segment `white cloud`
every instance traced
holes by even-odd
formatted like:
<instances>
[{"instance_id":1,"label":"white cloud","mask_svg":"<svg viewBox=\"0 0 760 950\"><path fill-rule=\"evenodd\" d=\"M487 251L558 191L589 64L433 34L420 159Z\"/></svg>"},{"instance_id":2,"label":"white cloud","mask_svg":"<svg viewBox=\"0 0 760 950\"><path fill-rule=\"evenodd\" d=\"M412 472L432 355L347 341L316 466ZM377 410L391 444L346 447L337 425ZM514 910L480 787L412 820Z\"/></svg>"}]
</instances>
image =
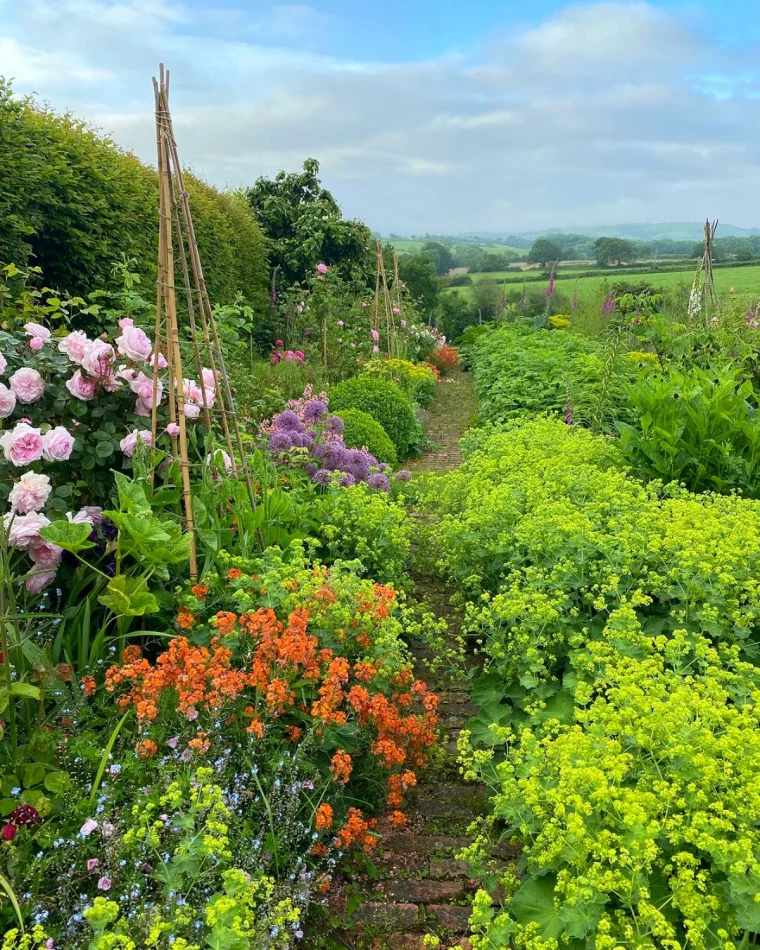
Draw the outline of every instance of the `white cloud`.
<instances>
[{"instance_id":1,"label":"white cloud","mask_svg":"<svg viewBox=\"0 0 760 950\"><path fill-rule=\"evenodd\" d=\"M739 224L758 224L746 195L760 177L760 103L748 94L759 88L745 56L733 75L731 57L715 50L687 25L645 2L610 2L570 6L545 22L509 28L476 53L408 63L382 63L325 54L325 19L306 4L280 4L251 15L236 7L197 9L169 0L28 0L25 6L5 6L6 32L0 43L0 74L15 75L19 93L33 89L56 106L90 118L147 161L154 160L151 77L162 58L172 70L172 107L182 158L216 184L244 184L282 168L297 169L308 154L321 160L323 176L347 211L385 230L517 230L550 225L610 223L623 217L630 220L696 218L708 213ZM719 86L733 93L722 100L709 91Z\"/></svg>"}]
</instances>

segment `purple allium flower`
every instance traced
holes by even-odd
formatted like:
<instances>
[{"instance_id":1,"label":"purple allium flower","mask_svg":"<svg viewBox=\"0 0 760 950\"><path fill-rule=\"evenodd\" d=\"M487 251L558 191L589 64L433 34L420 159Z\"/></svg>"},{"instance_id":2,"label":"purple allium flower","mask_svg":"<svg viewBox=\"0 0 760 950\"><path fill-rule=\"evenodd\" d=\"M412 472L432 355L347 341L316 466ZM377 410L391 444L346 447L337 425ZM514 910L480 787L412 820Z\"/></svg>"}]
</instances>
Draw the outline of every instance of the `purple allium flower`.
<instances>
[{"instance_id":1,"label":"purple allium flower","mask_svg":"<svg viewBox=\"0 0 760 950\"><path fill-rule=\"evenodd\" d=\"M399 470L395 475L396 480L403 482L410 482L412 478L411 472L407 470Z\"/></svg>"},{"instance_id":2,"label":"purple allium flower","mask_svg":"<svg viewBox=\"0 0 760 950\"><path fill-rule=\"evenodd\" d=\"M302 424L295 412L291 410L286 410L274 416L273 421L274 427L279 430L292 430L297 431L301 430Z\"/></svg>"},{"instance_id":3,"label":"purple allium flower","mask_svg":"<svg viewBox=\"0 0 760 950\"><path fill-rule=\"evenodd\" d=\"M318 466L313 463L308 463L305 467L305 471L309 477L313 477L318 470Z\"/></svg>"},{"instance_id":4,"label":"purple allium flower","mask_svg":"<svg viewBox=\"0 0 760 950\"><path fill-rule=\"evenodd\" d=\"M340 487L349 487L356 483L356 479L354 475L350 473L345 473L340 480Z\"/></svg>"},{"instance_id":5,"label":"purple allium flower","mask_svg":"<svg viewBox=\"0 0 760 950\"><path fill-rule=\"evenodd\" d=\"M342 419L337 416L330 416L325 422L324 426L327 431L339 434L343 433L345 425Z\"/></svg>"},{"instance_id":6,"label":"purple allium flower","mask_svg":"<svg viewBox=\"0 0 760 950\"><path fill-rule=\"evenodd\" d=\"M319 422L328 411L327 405L322 401L318 399L310 399L305 404L303 410L303 415L304 421L308 424L315 424Z\"/></svg>"},{"instance_id":7,"label":"purple allium flower","mask_svg":"<svg viewBox=\"0 0 760 950\"><path fill-rule=\"evenodd\" d=\"M325 486L329 485L331 477L331 473L327 468L322 468L317 470L312 477L312 481L318 484Z\"/></svg>"},{"instance_id":8,"label":"purple allium flower","mask_svg":"<svg viewBox=\"0 0 760 950\"><path fill-rule=\"evenodd\" d=\"M270 452L275 453L286 452L292 448L294 443L293 438L297 433L292 435L286 432L276 432L269 438L268 445Z\"/></svg>"},{"instance_id":9,"label":"purple allium flower","mask_svg":"<svg viewBox=\"0 0 760 950\"><path fill-rule=\"evenodd\" d=\"M378 472L369 476L366 480L368 485L373 488L386 492L390 491L390 483L387 476Z\"/></svg>"}]
</instances>

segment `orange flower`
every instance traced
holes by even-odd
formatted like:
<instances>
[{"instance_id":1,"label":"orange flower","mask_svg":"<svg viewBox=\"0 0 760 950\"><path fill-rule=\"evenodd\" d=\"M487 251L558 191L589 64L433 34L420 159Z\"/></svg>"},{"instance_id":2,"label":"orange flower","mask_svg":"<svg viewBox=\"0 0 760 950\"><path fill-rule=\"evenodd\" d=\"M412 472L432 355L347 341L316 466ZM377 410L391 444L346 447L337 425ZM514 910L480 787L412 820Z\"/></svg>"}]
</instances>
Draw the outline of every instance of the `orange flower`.
<instances>
[{"instance_id":1,"label":"orange flower","mask_svg":"<svg viewBox=\"0 0 760 950\"><path fill-rule=\"evenodd\" d=\"M220 611L211 619L210 623L222 636L230 634L234 631L237 621L237 617L234 613L226 611Z\"/></svg>"},{"instance_id":2,"label":"orange flower","mask_svg":"<svg viewBox=\"0 0 760 950\"><path fill-rule=\"evenodd\" d=\"M177 619L177 625L182 629L188 630L193 628L195 624L195 616L187 608L181 607L178 612Z\"/></svg>"},{"instance_id":3,"label":"orange flower","mask_svg":"<svg viewBox=\"0 0 760 950\"><path fill-rule=\"evenodd\" d=\"M295 725L289 725L284 729L284 733L289 740L295 743L299 741L302 736L303 732L302 728Z\"/></svg>"},{"instance_id":4,"label":"orange flower","mask_svg":"<svg viewBox=\"0 0 760 950\"><path fill-rule=\"evenodd\" d=\"M295 696L286 680L276 678L271 680L266 692L266 700L267 706L272 713L280 713L293 703Z\"/></svg>"},{"instance_id":5,"label":"orange flower","mask_svg":"<svg viewBox=\"0 0 760 950\"><path fill-rule=\"evenodd\" d=\"M85 696L91 696L95 694L97 686L94 676L86 676L82 678L81 683L82 690Z\"/></svg>"},{"instance_id":6,"label":"orange flower","mask_svg":"<svg viewBox=\"0 0 760 950\"><path fill-rule=\"evenodd\" d=\"M197 584L191 587L191 592L193 596L197 599L202 600L207 596L209 591L208 587L204 584Z\"/></svg>"},{"instance_id":7,"label":"orange flower","mask_svg":"<svg viewBox=\"0 0 760 950\"><path fill-rule=\"evenodd\" d=\"M340 750L332 757L330 770L335 781L344 786L349 780L353 767L351 755L344 750Z\"/></svg>"},{"instance_id":8,"label":"orange flower","mask_svg":"<svg viewBox=\"0 0 760 950\"><path fill-rule=\"evenodd\" d=\"M317 807L315 818L315 826L318 831L330 829L333 823L333 809L328 803L322 803Z\"/></svg>"},{"instance_id":9,"label":"orange flower","mask_svg":"<svg viewBox=\"0 0 760 950\"><path fill-rule=\"evenodd\" d=\"M390 820L392 824L396 827L404 827L408 821L407 816L403 812L399 810L395 810L390 816Z\"/></svg>"},{"instance_id":10,"label":"orange flower","mask_svg":"<svg viewBox=\"0 0 760 950\"><path fill-rule=\"evenodd\" d=\"M311 850L313 855L318 858L326 856L328 850L326 844L319 842L314 844Z\"/></svg>"},{"instance_id":11,"label":"orange flower","mask_svg":"<svg viewBox=\"0 0 760 950\"><path fill-rule=\"evenodd\" d=\"M339 831L334 842L340 850L346 850L352 845L362 840L366 834L369 828L369 824L364 818L362 812L358 809L351 807L348 812L348 818L346 823Z\"/></svg>"},{"instance_id":12,"label":"orange flower","mask_svg":"<svg viewBox=\"0 0 760 950\"><path fill-rule=\"evenodd\" d=\"M231 568L227 573L227 579L232 580L239 579L242 575L242 571L237 568Z\"/></svg>"},{"instance_id":13,"label":"orange flower","mask_svg":"<svg viewBox=\"0 0 760 950\"><path fill-rule=\"evenodd\" d=\"M264 724L260 718L256 717L251 721L246 730L249 733L260 739L263 738L264 732Z\"/></svg>"},{"instance_id":14,"label":"orange flower","mask_svg":"<svg viewBox=\"0 0 760 950\"><path fill-rule=\"evenodd\" d=\"M210 747L210 743L208 740L207 733L201 730L199 730L196 737L188 742L188 747L195 750L201 755L205 755Z\"/></svg>"},{"instance_id":15,"label":"orange flower","mask_svg":"<svg viewBox=\"0 0 760 950\"><path fill-rule=\"evenodd\" d=\"M135 747L135 750L141 758L149 758L154 756L158 750L157 744L153 740L146 738L138 742Z\"/></svg>"}]
</instances>

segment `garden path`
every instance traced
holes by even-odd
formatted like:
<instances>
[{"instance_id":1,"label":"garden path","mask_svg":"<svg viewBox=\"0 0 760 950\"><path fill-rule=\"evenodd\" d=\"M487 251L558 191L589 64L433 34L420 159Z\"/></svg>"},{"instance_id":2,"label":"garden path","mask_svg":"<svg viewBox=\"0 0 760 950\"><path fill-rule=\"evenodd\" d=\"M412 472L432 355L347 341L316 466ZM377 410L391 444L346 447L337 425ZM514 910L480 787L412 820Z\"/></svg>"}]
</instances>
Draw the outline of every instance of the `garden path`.
<instances>
[{"instance_id":1,"label":"garden path","mask_svg":"<svg viewBox=\"0 0 760 950\"><path fill-rule=\"evenodd\" d=\"M468 878L466 864L455 857L458 850L471 842L466 833L471 820L484 812L484 788L463 783L456 766L456 743L459 732L476 710L470 699L468 670L478 662L472 653L465 653L460 667L430 668L439 653L420 641L409 644L415 658L416 674L440 694L441 756L420 774L418 787L408 795L408 825L400 831L384 827L380 853L332 898L329 907L333 931L316 946L368 950L421 950L427 934L438 936L441 947L469 947L467 936L471 900L476 884ZM447 471L461 463L458 442L474 415L476 403L471 377L458 371L441 382L436 399L423 419L432 448L408 467L418 473ZM447 643L454 650L458 645L459 613L450 605L451 592L440 579L427 573L412 573L417 595L448 626Z\"/></svg>"}]
</instances>

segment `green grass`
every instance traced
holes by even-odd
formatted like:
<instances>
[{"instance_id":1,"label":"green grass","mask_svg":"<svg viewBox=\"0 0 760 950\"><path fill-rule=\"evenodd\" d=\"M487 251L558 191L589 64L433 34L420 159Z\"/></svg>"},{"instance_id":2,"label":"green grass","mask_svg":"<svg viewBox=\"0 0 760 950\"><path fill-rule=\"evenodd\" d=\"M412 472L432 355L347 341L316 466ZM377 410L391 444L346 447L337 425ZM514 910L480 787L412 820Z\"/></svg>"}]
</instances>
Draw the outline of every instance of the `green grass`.
<instances>
[{"instance_id":1,"label":"green grass","mask_svg":"<svg viewBox=\"0 0 760 950\"><path fill-rule=\"evenodd\" d=\"M399 254L406 253L417 253L427 242L423 240L399 239L387 242L391 243ZM528 255L527 249L501 245L472 244L473 249L479 247L488 252L497 252L512 251L522 256Z\"/></svg>"},{"instance_id":2,"label":"green grass","mask_svg":"<svg viewBox=\"0 0 760 950\"><path fill-rule=\"evenodd\" d=\"M572 270L560 271L556 279L556 288L571 297L577 280L579 300L591 299L603 293L605 285L619 280L644 281L663 291L672 291L682 287L690 288L696 271L692 268L679 271L658 274L654 273L613 272L587 277L575 278L582 270ZM728 294L732 286L738 298L744 296L760 299L760 264L759 266L718 268L714 271L716 288L719 294ZM500 272L492 274L472 274L473 281L491 278L503 281L508 292L522 286L522 278L513 272ZM444 292L458 292L468 296L473 292L470 285L450 289ZM528 287L535 290L537 283L529 282Z\"/></svg>"}]
</instances>

